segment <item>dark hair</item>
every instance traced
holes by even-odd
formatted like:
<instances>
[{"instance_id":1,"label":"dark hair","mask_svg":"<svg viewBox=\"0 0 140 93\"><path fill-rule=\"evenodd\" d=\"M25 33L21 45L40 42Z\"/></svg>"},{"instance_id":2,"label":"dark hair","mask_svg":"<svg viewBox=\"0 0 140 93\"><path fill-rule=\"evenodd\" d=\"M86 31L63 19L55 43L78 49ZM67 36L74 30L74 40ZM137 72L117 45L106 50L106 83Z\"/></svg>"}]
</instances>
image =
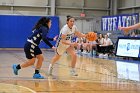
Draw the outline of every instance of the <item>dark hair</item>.
<instances>
[{"instance_id":1,"label":"dark hair","mask_svg":"<svg viewBox=\"0 0 140 93\"><path fill-rule=\"evenodd\" d=\"M67 15L66 18L67 16L67 20L68 22L71 18L75 18L73 16Z\"/></svg>"},{"instance_id":2,"label":"dark hair","mask_svg":"<svg viewBox=\"0 0 140 93\"><path fill-rule=\"evenodd\" d=\"M35 29L39 29L41 27L39 26L44 26L48 28L50 27L48 27L48 23L49 23L51 19L48 17L41 17L37 23L34 27L33 30Z\"/></svg>"}]
</instances>

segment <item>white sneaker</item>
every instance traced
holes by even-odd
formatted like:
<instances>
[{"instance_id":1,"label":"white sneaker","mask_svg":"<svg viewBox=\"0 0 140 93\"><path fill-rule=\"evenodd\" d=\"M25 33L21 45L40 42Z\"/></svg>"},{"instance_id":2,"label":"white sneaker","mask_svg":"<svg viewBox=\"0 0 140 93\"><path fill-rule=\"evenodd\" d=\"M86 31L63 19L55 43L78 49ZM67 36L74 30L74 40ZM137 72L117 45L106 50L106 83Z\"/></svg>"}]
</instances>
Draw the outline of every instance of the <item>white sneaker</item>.
<instances>
[{"instance_id":1,"label":"white sneaker","mask_svg":"<svg viewBox=\"0 0 140 93\"><path fill-rule=\"evenodd\" d=\"M99 58L104 58L104 55L103 54L99 54Z\"/></svg>"},{"instance_id":2,"label":"white sneaker","mask_svg":"<svg viewBox=\"0 0 140 93\"><path fill-rule=\"evenodd\" d=\"M51 66L49 66L48 73L48 75L52 75L53 67Z\"/></svg>"},{"instance_id":3,"label":"white sneaker","mask_svg":"<svg viewBox=\"0 0 140 93\"><path fill-rule=\"evenodd\" d=\"M71 76L78 76L78 75L74 69L71 69L70 72Z\"/></svg>"},{"instance_id":4,"label":"white sneaker","mask_svg":"<svg viewBox=\"0 0 140 93\"><path fill-rule=\"evenodd\" d=\"M88 53L84 50L82 53L85 55Z\"/></svg>"},{"instance_id":5,"label":"white sneaker","mask_svg":"<svg viewBox=\"0 0 140 93\"><path fill-rule=\"evenodd\" d=\"M105 54L104 57L106 60L108 58L108 54Z\"/></svg>"}]
</instances>

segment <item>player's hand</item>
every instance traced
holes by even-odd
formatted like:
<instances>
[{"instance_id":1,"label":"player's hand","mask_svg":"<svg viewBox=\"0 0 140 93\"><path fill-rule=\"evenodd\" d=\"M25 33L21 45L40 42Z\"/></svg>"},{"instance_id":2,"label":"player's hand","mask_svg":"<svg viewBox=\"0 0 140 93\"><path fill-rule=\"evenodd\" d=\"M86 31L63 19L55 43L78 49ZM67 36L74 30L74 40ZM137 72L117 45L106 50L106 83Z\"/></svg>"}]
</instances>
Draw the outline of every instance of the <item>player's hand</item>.
<instances>
[{"instance_id":1,"label":"player's hand","mask_svg":"<svg viewBox=\"0 0 140 93\"><path fill-rule=\"evenodd\" d=\"M53 46L52 49L55 50L56 50L56 47Z\"/></svg>"},{"instance_id":2,"label":"player's hand","mask_svg":"<svg viewBox=\"0 0 140 93\"><path fill-rule=\"evenodd\" d=\"M130 30L130 28L128 27L118 27L118 29L124 31L124 33L128 33Z\"/></svg>"},{"instance_id":3,"label":"player's hand","mask_svg":"<svg viewBox=\"0 0 140 93\"><path fill-rule=\"evenodd\" d=\"M56 35L53 39L53 41L56 41L58 37L58 35Z\"/></svg>"}]
</instances>

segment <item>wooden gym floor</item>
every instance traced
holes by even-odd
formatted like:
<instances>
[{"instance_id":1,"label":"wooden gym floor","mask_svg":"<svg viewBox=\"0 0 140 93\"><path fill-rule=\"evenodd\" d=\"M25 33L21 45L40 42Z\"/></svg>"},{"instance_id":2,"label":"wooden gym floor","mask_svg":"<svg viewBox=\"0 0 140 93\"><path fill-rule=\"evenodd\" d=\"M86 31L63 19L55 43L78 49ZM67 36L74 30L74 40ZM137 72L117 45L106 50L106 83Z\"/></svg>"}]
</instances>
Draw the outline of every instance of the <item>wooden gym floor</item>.
<instances>
[{"instance_id":1,"label":"wooden gym floor","mask_svg":"<svg viewBox=\"0 0 140 93\"><path fill-rule=\"evenodd\" d=\"M59 61L55 64L53 74L53 76L49 76L47 75L48 67L50 61L54 53L52 50L44 50L43 53L45 57L45 60L41 69L41 74L45 76L45 79L33 79L32 76L34 72L34 66L33 66L26 68L20 70L18 76L15 76L12 71L12 64L14 64L23 63L26 59L23 50L0 50L0 60L1 58L0 65L0 93L140 93L140 63L138 62L136 63L110 60L106 59L93 58L85 56L78 56L76 67L76 69L79 75L75 77L70 76L69 72L70 58L71 57L66 54L64 54Z\"/></svg>"}]
</instances>

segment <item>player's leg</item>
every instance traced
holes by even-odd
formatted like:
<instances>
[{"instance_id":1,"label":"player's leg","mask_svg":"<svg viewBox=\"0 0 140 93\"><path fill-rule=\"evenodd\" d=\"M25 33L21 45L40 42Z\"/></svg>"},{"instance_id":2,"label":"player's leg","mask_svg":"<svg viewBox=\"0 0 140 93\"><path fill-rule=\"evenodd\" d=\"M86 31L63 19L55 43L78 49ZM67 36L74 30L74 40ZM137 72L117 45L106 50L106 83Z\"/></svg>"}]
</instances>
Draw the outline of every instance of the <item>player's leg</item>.
<instances>
[{"instance_id":1,"label":"player's leg","mask_svg":"<svg viewBox=\"0 0 140 93\"><path fill-rule=\"evenodd\" d=\"M65 53L68 46L65 45L61 43L59 43L57 47L55 52L56 52L54 56L51 61L50 66L49 64L48 74L51 75L52 75L53 67L56 62L60 59L61 55L63 55L64 51Z\"/></svg>"},{"instance_id":2,"label":"player's leg","mask_svg":"<svg viewBox=\"0 0 140 93\"><path fill-rule=\"evenodd\" d=\"M77 60L77 56L75 52L74 47L68 47L70 48L66 48L68 49L66 50L69 55L70 53L70 55L72 58L71 63L71 67L70 72L72 76L78 76L78 75L75 70L76 60Z\"/></svg>"},{"instance_id":3,"label":"player's leg","mask_svg":"<svg viewBox=\"0 0 140 93\"><path fill-rule=\"evenodd\" d=\"M52 75L53 67L56 62L60 59L61 55L55 54L51 61L50 66L49 64L48 74L51 75Z\"/></svg>"},{"instance_id":4,"label":"player's leg","mask_svg":"<svg viewBox=\"0 0 140 93\"><path fill-rule=\"evenodd\" d=\"M36 60L34 52L35 46L32 44L28 42L27 42L24 47L24 51L27 59L28 59L28 61L21 64L13 64L13 71L15 75L18 75L18 71L22 68L23 68L33 65L35 62L35 58Z\"/></svg>"},{"instance_id":5,"label":"player's leg","mask_svg":"<svg viewBox=\"0 0 140 93\"><path fill-rule=\"evenodd\" d=\"M35 74L34 72L33 78L38 79L43 79L45 77L40 74L40 69L42 65L44 59L43 54L40 54L35 57L38 59L36 65L35 70Z\"/></svg>"},{"instance_id":6,"label":"player's leg","mask_svg":"<svg viewBox=\"0 0 140 93\"><path fill-rule=\"evenodd\" d=\"M35 61L35 58L31 58L33 59L30 59L26 62L22 64L13 64L13 71L15 75L18 75L18 71L22 68L23 68L33 65Z\"/></svg>"}]
</instances>

